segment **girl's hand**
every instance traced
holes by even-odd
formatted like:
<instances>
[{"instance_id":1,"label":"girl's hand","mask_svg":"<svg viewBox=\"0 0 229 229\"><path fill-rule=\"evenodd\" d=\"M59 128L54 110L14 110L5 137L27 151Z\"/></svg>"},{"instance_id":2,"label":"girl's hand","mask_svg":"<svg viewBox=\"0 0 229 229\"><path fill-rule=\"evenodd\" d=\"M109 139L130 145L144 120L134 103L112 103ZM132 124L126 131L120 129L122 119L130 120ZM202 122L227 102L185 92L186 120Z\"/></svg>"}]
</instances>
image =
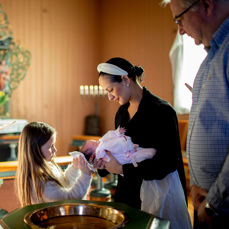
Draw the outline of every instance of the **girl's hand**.
<instances>
[{"instance_id":1,"label":"girl's hand","mask_svg":"<svg viewBox=\"0 0 229 229\"><path fill-rule=\"evenodd\" d=\"M105 169L111 173L116 174L123 174L123 172L122 165L114 158L110 152L106 150L106 154L109 156L110 160L109 162L105 162L104 167L105 165Z\"/></svg>"},{"instance_id":2,"label":"girl's hand","mask_svg":"<svg viewBox=\"0 0 229 229\"><path fill-rule=\"evenodd\" d=\"M85 158L81 155L77 156L79 157L73 158L73 164L74 168L78 168L80 169L82 173L84 173L88 175L91 175L91 171L89 167L88 163Z\"/></svg>"},{"instance_id":3,"label":"girl's hand","mask_svg":"<svg viewBox=\"0 0 229 229\"><path fill-rule=\"evenodd\" d=\"M79 158L77 157L73 157L73 167L75 168L79 168Z\"/></svg>"}]
</instances>

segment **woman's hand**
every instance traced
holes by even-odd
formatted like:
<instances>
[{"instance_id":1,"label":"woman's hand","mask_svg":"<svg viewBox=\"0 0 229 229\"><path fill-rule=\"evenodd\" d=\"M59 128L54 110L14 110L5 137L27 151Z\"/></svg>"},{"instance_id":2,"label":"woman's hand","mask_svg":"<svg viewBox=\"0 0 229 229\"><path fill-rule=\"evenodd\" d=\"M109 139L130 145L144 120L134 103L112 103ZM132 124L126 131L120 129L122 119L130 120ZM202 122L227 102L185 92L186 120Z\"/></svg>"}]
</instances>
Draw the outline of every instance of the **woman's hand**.
<instances>
[{"instance_id":1,"label":"woman's hand","mask_svg":"<svg viewBox=\"0 0 229 229\"><path fill-rule=\"evenodd\" d=\"M105 161L103 159L99 159L93 158L94 159L90 160L90 163L92 163L94 168L99 169L105 169Z\"/></svg>"},{"instance_id":2,"label":"woman's hand","mask_svg":"<svg viewBox=\"0 0 229 229\"><path fill-rule=\"evenodd\" d=\"M106 150L106 154L109 156L110 160L109 162L105 162L104 166L106 170L110 172L110 173L117 174L123 174L123 171L122 166L109 151Z\"/></svg>"}]
</instances>

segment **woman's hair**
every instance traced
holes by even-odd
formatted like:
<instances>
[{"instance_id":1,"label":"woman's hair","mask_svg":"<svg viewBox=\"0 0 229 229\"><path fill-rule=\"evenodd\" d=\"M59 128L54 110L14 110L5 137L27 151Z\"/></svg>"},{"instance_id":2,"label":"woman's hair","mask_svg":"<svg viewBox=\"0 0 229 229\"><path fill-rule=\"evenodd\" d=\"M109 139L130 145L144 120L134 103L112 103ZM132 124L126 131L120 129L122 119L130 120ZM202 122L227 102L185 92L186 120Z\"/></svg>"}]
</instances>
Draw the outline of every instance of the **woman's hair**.
<instances>
[{"instance_id":1,"label":"woman's hair","mask_svg":"<svg viewBox=\"0 0 229 229\"><path fill-rule=\"evenodd\" d=\"M52 180L56 182L61 185L59 181L55 177L52 172L49 165L41 151L41 146L45 144L56 132L54 128L45 123L41 122L31 122L25 126L20 135L18 147L18 166L16 176L16 191L20 202L22 206L24 206L32 203L32 199L35 198L41 202L42 202L43 185L47 180ZM56 165L53 161L52 163Z\"/></svg>"},{"instance_id":2,"label":"woman's hair","mask_svg":"<svg viewBox=\"0 0 229 229\"><path fill-rule=\"evenodd\" d=\"M124 70L128 73L128 77L132 79L135 82L142 82L142 81L144 70L141 66L133 66L130 62L123 58L117 57L109 59L106 63L112 64L119 67L120 68ZM111 81L114 82L120 82L122 81L122 77L119 75L111 75L104 72L100 72L99 75L110 75L111 77Z\"/></svg>"}]
</instances>

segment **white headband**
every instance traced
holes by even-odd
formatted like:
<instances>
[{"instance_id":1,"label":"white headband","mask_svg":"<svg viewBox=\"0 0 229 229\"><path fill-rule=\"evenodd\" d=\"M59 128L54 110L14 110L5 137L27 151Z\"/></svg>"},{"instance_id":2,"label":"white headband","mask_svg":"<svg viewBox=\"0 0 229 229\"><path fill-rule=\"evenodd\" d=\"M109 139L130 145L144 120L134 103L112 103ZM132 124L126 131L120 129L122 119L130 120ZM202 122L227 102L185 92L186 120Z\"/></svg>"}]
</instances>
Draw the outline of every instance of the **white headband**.
<instances>
[{"instance_id":1,"label":"white headband","mask_svg":"<svg viewBox=\"0 0 229 229\"><path fill-rule=\"evenodd\" d=\"M129 75L127 74L129 73L115 65L108 63L102 63L97 66L97 70L99 73L102 72L113 75Z\"/></svg>"}]
</instances>

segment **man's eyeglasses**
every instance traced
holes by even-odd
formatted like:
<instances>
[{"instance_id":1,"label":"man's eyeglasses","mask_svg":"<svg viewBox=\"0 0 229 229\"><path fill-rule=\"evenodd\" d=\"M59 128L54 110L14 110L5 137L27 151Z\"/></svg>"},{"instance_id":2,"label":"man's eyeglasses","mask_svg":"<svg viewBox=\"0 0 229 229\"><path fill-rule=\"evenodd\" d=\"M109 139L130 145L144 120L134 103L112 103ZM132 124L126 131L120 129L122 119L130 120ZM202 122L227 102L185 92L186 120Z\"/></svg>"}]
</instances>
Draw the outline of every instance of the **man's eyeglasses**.
<instances>
[{"instance_id":1,"label":"man's eyeglasses","mask_svg":"<svg viewBox=\"0 0 229 229\"><path fill-rule=\"evenodd\" d=\"M174 21L177 25L181 25L181 17L186 13L195 5L200 1L198 0L194 2L191 4L191 5L178 15L174 17Z\"/></svg>"}]
</instances>

